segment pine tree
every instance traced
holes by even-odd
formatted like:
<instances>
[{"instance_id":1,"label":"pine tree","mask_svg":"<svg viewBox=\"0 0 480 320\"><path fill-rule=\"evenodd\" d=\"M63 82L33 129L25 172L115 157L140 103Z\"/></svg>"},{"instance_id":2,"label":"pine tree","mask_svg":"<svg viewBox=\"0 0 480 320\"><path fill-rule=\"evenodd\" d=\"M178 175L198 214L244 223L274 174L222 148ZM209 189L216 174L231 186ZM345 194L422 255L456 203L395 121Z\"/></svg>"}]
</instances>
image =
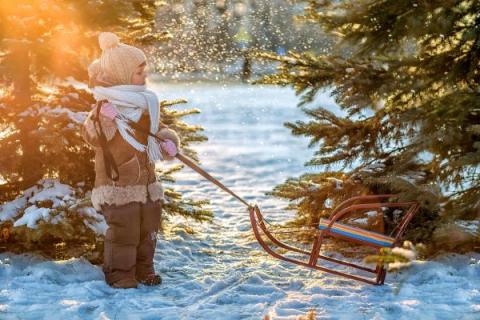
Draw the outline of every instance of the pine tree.
<instances>
[{"instance_id":1,"label":"pine tree","mask_svg":"<svg viewBox=\"0 0 480 320\"><path fill-rule=\"evenodd\" d=\"M39 249L50 255L51 248L64 243L72 243L88 252L99 240L92 223L98 223L98 217L89 210L89 191L93 186L94 175L93 164L93 152L80 137L80 127L94 100L86 90L87 66L99 53L97 37L99 31L114 31L124 42L143 47L149 54L154 56L156 47L171 37L166 30L159 30L155 23L159 1L119 1L108 0L80 1L20 0L0 2L0 155L0 218L0 226L6 235L1 240L7 243L8 249L17 251ZM206 140L198 126L192 126L182 121L183 117L200 112L196 110L176 111L171 107L185 100L172 101L162 101L163 121L182 136L182 148L189 156L196 158L190 144ZM185 199L170 187L165 190L168 202L163 211L168 215L178 214L202 221L211 220L211 212L204 208L208 201ZM158 173L162 181L174 182L173 174L183 166L175 166ZM55 186L65 191L64 195L53 195L44 199L36 195L51 192ZM27 221L26 213L30 213L33 220ZM25 223L17 221L23 218Z\"/></svg>"},{"instance_id":2,"label":"pine tree","mask_svg":"<svg viewBox=\"0 0 480 320\"><path fill-rule=\"evenodd\" d=\"M461 219L478 219L480 189L478 168L480 160L480 101L479 97L480 21L480 1L399 1L351 0L343 1L309 0L300 20L320 26L334 41L328 53L314 52L290 52L284 58L268 52L257 52L256 57L279 62L278 71L255 82L267 83L293 87L301 99L299 106L311 120L285 123L294 135L309 137L311 147L317 147L314 157L306 165L321 169L322 173L313 173L290 179L273 190L272 194L292 201L291 207L298 210L298 223L317 223L320 216L327 214L331 207L347 197L362 193L400 193L402 199L415 199L421 203L422 211L414 220L410 240L428 242L436 226ZM321 91L329 91L345 115L333 112L315 102L315 96Z\"/></svg>"}]
</instances>

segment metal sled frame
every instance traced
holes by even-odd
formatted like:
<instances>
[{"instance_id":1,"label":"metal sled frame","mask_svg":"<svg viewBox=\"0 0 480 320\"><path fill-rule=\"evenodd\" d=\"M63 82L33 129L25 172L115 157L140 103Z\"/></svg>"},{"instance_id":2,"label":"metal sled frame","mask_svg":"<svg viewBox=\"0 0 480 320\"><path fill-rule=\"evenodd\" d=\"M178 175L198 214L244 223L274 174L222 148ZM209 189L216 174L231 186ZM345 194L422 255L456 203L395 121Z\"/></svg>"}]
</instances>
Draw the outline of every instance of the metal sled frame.
<instances>
[{"instance_id":1,"label":"metal sled frame","mask_svg":"<svg viewBox=\"0 0 480 320\"><path fill-rule=\"evenodd\" d=\"M383 285L386 275L386 269L382 266L378 266L374 269L365 266L328 257L320 254L323 240L326 236L336 237L351 242L376 248L379 250L383 247L372 243L331 232L331 229L335 222L353 213L357 210L370 209L395 208L405 208L406 211L402 219L389 236L395 239L392 247L398 246L407 226L419 208L418 202L382 202L398 195L391 194L384 194L382 195L370 195L353 197L343 202L333 210L330 216L330 222L327 228L323 230L311 227L315 234L311 251L306 251L302 249L288 245L278 240L268 229L258 206L249 207L250 220L255 237L264 250L272 256L278 259L306 267L374 285ZM360 270L366 272L376 274L375 278L368 278L338 271L318 264L320 260L324 260ZM267 244L265 237L278 248L305 255L306 260L300 260L286 256L274 250L271 245Z\"/></svg>"}]
</instances>

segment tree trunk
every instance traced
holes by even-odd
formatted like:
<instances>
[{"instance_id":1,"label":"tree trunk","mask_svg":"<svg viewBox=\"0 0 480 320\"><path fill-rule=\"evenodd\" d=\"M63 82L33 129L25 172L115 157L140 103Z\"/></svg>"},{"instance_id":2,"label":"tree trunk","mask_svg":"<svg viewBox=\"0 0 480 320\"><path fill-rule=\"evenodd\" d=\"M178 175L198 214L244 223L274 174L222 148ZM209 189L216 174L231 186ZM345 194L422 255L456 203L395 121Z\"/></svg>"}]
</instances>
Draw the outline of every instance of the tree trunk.
<instances>
[{"instance_id":1,"label":"tree trunk","mask_svg":"<svg viewBox=\"0 0 480 320\"><path fill-rule=\"evenodd\" d=\"M19 172L21 176L20 181L13 182L17 185L20 190L30 187L43 177L43 172L40 166L41 162L41 154L39 148L39 139L36 131L38 127L38 116L27 115L26 116L16 117L16 126L20 131L20 142L22 154L21 160L19 166ZM13 88L13 94L15 98L15 110L18 114L27 110L32 104L32 90L33 84L30 75L30 68L31 64L30 55L30 51L27 45L23 44L15 44L12 51L12 60L14 68L14 72L12 72Z\"/></svg>"}]
</instances>

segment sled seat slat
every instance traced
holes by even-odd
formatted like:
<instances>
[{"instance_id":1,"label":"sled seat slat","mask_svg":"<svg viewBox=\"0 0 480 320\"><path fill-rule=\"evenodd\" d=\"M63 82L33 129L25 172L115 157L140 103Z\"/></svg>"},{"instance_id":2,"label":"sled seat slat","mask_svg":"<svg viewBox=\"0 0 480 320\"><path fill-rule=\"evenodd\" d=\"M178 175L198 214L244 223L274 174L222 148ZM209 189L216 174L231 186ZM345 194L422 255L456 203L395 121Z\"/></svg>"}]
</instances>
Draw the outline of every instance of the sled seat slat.
<instances>
[{"instance_id":1,"label":"sled seat slat","mask_svg":"<svg viewBox=\"0 0 480 320\"><path fill-rule=\"evenodd\" d=\"M329 231L332 235L336 234L340 236L357 240L361 242L366 242L376 246L383 247L392 247L395 241L395 239L379 233L362 229L360 228L336 222L335 222ZM331 221L327 219L320 219L319 228L321 230L327 229Z\"/></svg>"}]
</instances>

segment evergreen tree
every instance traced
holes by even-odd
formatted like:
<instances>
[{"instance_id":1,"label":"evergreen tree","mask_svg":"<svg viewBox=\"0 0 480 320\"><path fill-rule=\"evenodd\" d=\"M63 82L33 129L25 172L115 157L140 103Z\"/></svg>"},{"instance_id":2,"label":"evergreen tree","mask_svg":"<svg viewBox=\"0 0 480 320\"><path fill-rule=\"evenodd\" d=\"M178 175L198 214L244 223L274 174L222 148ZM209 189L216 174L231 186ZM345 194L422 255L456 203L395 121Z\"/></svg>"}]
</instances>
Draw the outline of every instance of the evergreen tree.
<instances>
[{"instance_id":1,"label":"evergreen tree","mask_svg":"<svg viewBox=\"0 0 480 320\"><path fill-rule=\"evenodd\" d=\"M40 249L47 253L56 245L67 242L80 246L87 245L86 252L90 251L98 240L91 219L98 221L98 217L89 210L89 191L93 186L94 175L93 164L93 152L80 137L80 127L95 100L86 90L87 66L99 53L97 37L99 31L114 31L125 42L141 46L153 56L157 45L170 37L166 30L159 30L155 24L158 1L118 1L108 0L80 1L18 0L20 1L0 1L0 155L0 220L0 227L5 231L2 239L10 250ZM195 159L195 152L189 148L189 144L206 140L198 126L191 126L182 121L182 117L199 112L195 110L177 111L170 107L186 101L161 101L164 123L170 126L182 136L183 151ZM163 209L167 215L178 214L203 221L211 219L211 213L202 207L208 202L185 199L171 188L166 188L167 204ZM172 174L183 167L176 166L159 173L161 181L174 182Z\"/></svg>"},{"instance_id":2,"label":"evergreen tree","mask_svg":"<svg viewBox=\"0 0 480 320\"><path fill-rule=\"evenodd\" d=\"M412 240L429 242L433 230L440 225L461 219L478 219L480 189L478 168L480 160L480 99L479 95L480 23L480 1L430 1L356 0L339 1L309 0L301 20L321 26L335 41L327 54L319 52L290 52L284 58L268 52L257 52L257 57L279 62L278 73L261 78L258 82L292 86L301 97L300 107L310 118L308 122L301 121L285 123L294 135L310 137L311 145L318 148L313 158L306 164L325 171L290 179L273 190L274 195L292 200L291 207L298 210L298 223L306 224L317 223L320 216L325 215L333 205L346 198L361 193L400 193L402 198L419 200L423 209L413 222L414 230L408 234ZM333 112L315 102L315 95L323 90L329 90L345 115Z\"/></svg>"}]
</instances>

